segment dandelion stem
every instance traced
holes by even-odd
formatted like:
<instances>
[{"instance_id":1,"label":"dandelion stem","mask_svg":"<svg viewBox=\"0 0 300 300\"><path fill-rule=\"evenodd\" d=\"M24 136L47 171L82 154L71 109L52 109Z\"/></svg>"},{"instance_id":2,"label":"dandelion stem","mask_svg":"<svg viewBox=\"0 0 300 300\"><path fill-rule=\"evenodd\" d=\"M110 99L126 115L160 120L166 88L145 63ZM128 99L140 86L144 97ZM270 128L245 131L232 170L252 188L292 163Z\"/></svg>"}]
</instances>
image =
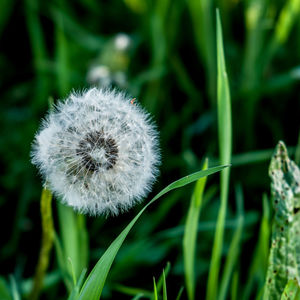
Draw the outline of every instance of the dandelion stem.
<instances>
[{"instance_id":1,"label":"dandelion stem","mask_svg":"<svg viewBox=\"0 0 300 300\"><path fill-rule=\"evenodd\" d=\"M29 298L30 300L34 300L38 299L40 291L42 287L44 276L48 267L49 261L50 252L53 245L54 235L54 230L52 214L52 205L51 207L52 199L52 193L48 189L44 188L41 195L41 208L42 230L42 242L38 261L35 273L33 285Z\"/></svg>"}]
</instances>

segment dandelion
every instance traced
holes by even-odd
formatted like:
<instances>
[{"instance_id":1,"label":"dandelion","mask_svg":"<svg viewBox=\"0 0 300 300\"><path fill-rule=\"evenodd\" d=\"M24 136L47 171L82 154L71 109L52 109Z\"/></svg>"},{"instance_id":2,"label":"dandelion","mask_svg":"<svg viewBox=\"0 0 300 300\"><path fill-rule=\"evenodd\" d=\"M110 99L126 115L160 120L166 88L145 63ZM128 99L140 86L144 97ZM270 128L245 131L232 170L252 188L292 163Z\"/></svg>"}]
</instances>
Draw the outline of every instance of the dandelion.
<instances>
[{"instance_id":1,"label":"dandelion","mask_svg":"<svg viewBox=\"0 0 300 300\"><path fill-rule=\"evenodd\" d=\"M66 204L72 207L77 211L91 215L110 214L116 215L121 211L125 211L141 200L150 190L158 171L159 160L158 145L158 134L149 116L136 102L131 103L131 99L122 93L111 90L103 90L94 88L82 93L71 93L65 101L60 103L48 114L34 140L32 154L32 161L40 170L49 188Z\"/></svg>"}]
</instances>

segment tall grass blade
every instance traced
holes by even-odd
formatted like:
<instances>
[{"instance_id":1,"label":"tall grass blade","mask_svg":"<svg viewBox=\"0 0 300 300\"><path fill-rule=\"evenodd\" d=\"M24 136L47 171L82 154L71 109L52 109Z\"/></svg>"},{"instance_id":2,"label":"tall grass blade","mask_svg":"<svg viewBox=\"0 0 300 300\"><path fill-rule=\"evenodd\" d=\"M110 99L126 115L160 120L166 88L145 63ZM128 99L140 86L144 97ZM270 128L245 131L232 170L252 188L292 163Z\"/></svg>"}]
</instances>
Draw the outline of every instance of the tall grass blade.
<instances>
[{"instance_id":1,"label":"tall grass blade","mask_svg":"<svg viewBox=\"0 0 300 300\"><path fill-rule=\"evenodd\" d=\"M224 54L223 45L222 30L219 12L217 9L217 49L218 71L218 118L219 138L220 160L221 164L229 164L231 160L232 135L231 120L231 109L229 85L226 71ZM229 169L221 171L221 193L220 197L221 203L218 215L216 230L213 246L212 255L209 273L206 300L218 299L217 298L219 283L219 276L220 264L223 242L224 229L226 214L229 185L229 178L230 174Z\"/></svg>"},{"instance_id":2,"label":"tall grass blade","mask_svg":"<svg viewBox=\"0 0 300 300\"><path fill-rule=\"evenodd\" d=\"M201 178L222 170L229 166L220 166L212 168L206 170L197 172L182 178L172 183L165 188L159 193L146 205L113 242L110 246L105 252L99 260L89 275L84 284L81 290L79 300L98 300L101 296L104 285L108 274L112 264L120 248L131 229L142 214L148 207L150 205L165 194L172 190L177 188L182 187Z\"/></svg>"},{"instance_id":3,"label":"tall grass blade","mask_svg":"<svg viewBox=\"0 0 300 300\"><path fill-rule=\"evenodd\" d=\"M195 262L196 242L197 238L198 222L201 208L202 204L203 192L205 187L206 181L206 176L197 181L191 200L186 222L185 227L183 239L183 255L184 261L185 279L188 297L189 300L195 300ZM208 160L206 159L203 166L202 170L208 169Z\"/></svg>"}]
</instances>

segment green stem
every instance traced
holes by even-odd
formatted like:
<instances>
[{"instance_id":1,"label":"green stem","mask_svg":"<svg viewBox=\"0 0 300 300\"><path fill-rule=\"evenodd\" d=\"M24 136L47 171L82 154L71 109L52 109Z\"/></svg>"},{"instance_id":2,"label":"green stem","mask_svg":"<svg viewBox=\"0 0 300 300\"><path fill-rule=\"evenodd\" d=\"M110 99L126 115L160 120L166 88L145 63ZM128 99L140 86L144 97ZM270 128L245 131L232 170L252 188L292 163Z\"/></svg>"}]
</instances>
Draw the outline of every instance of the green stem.
<instances>
[{"instance_id":1,"label":"green stem","mask_svg":"<svg viewBox=\"0 0 300 300\"><path fill-rule=\"evenodd\" d=\"M54 235L54 230L52 214L52 209L51 205L52 201L52 193L48 189L44 188L41 195L41 208L42 230L42 243L38 261L35 273L33 285L29 298L30 300L34 300L38 299L40 291L42 287L45 274L48 267L49 261L50 252L53 245Z\"/></svg>"}]
</instances>

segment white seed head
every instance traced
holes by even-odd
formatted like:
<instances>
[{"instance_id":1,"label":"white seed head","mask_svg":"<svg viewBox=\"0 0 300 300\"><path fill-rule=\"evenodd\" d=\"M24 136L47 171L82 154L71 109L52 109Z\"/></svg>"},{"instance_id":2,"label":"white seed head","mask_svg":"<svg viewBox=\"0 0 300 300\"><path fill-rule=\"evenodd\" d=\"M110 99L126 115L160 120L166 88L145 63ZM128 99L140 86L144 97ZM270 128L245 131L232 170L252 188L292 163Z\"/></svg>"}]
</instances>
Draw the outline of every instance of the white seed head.
<instances>
[{"instance_id":1,"label":"white seed head","mask_svg":"<svg viewBox=\"0 0 300 300\"><path fill-rule=\"evenodd\" d=\"M62 202L72 207L77 211L91 215L110 214L116 215L121 211L125 211L141 200L150 190L157 174L160 157L158 147L158 134L147 113L138 105L130 100L125 94L111 90L103 90L94 88L82 93L71 93L65 101L60 103L48 114L34 140L32 153L32 163L38 166L49 188L62 199Z\"/></svg>"}]
</instances>

